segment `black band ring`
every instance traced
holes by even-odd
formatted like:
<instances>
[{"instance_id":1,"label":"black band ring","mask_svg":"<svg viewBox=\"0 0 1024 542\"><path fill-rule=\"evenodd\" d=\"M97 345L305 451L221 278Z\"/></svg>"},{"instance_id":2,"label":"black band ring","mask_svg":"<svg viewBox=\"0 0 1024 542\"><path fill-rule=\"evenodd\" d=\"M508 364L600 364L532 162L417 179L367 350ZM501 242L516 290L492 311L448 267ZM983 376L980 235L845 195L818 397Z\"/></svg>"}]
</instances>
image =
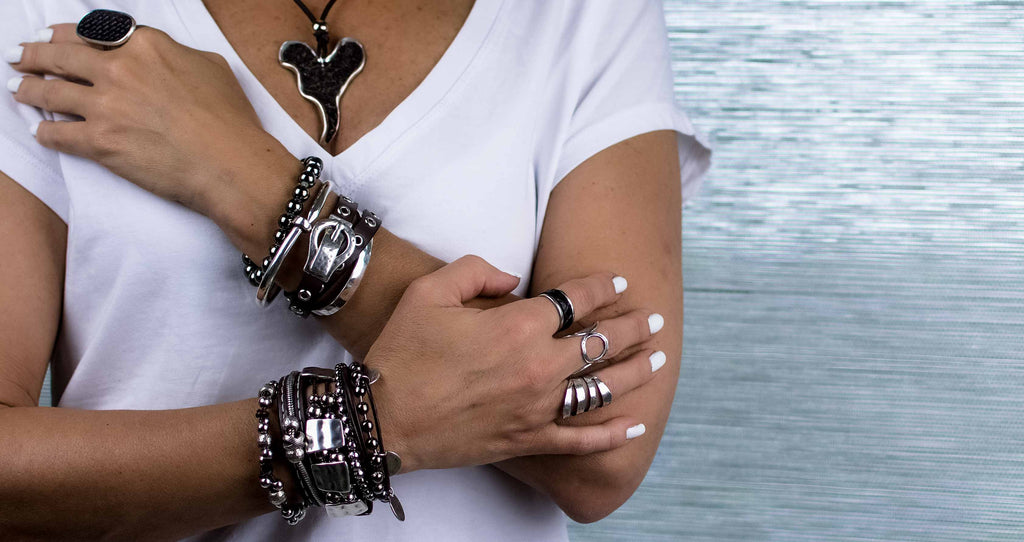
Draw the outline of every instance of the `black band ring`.
<instances>
[{"instance_id":1,"label":"black band ring","mask_svg":"<svg viewBox=\"0 0 1024 542\"><path fill-rule=\"evenodd\" d=\"M127 42L137 27L136 22L131 15L119 11L100 9L96 9L85 15L79 22L76 28L76 33L80 39L90 44L106 49L116 48Z\"/></svg>"},{"instance_id":2,"label":"black band ring","mask_svg":"<svg viewBox=\"0 0 1024 542\"><path fill-rule=\"evenodd\" d=\"M538 295L544 297L552 302L557 310L560 318L560 323L559 327L555 333L561 332L569 328L574 322L574 310L572 302L566 294L561 289L550 289Z\"/></svg>"}]
</instances>

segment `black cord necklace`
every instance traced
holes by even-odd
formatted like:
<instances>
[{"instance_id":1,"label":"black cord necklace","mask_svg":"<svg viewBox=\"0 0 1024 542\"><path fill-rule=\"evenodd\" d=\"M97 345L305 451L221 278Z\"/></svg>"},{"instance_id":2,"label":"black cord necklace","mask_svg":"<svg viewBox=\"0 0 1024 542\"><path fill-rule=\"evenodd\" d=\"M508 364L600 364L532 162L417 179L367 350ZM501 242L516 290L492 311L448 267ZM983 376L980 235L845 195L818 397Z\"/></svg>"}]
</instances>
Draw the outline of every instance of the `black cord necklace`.
<instances>
[{"instance_id":1,"label":"black cord necklace","mask_svg":"<svg viewBox=\"0 0 1024 542\"><path fill-rule=\"evenodd\" d=\"M310 20L317 47L315 52L306 42L290 41L283 43L279 51L279 62L296 74L297 86L301 95L316 106L321 118L321 132L319 140L321 145L329 144L340 130L340 99L352 79L362 71L365 63L365 55L362 43L347 37L341 39L327 55L330 40L326 17L337 0L329 0L319 19L299 0L294 0Z\"/></svg>"}]
</instances>

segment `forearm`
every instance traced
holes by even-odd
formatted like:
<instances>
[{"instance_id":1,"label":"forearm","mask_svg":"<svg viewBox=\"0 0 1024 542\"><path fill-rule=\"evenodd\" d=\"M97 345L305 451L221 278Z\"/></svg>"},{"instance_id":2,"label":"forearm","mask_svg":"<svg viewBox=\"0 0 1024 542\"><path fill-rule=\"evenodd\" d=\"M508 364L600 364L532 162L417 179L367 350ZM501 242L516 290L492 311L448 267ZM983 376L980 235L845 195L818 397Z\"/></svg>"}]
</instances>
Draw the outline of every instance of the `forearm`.
<instances>
[{"instance_id":1,"label":"forearm","mask_svg":"<svg viewBox=\"0 0 1024 542\"><path fill-rule=\"evenodd\" d=\"M520 458L501 463L500 468L552 497L567 513L580 520L602 516L628 498L642 479L654 455L674 391L674 378L666 375L662 378L672 384L661 386L655 396L633 408L626 399L617 399L616 404L574 420L574 423L593 424L627 412L640 417L648 424L649 436L614 453L580 457L572 456L549 456ZM382 228L374 239L373 257L358 291L342 310L330 317L318 319L331 334L357 358L361 358L377 338L406 288L415 279L439 269L445 263ZM253 254L265 254L283 202L287 200L300 167L297 160L285 152L245 176L273 189L256 193L211 215L241 251ZM598 269L578 269L569 262L559 266L560 273L544 273L539 284L553 286L582 272ZM299 242L291 258L293 266L282 274L280 282L287 286L297 283L295 274L304 259L306 243ZM477 298L473 303L481 308L515 301L518 296L511 295L498 299ZM613 312L621 314L639 305L613 307ZM568 491L582 483L592 489L585 491ZM679 354L679 348L664 349L669 356ZM639 280L631 290L640 290L646 286ZM656 279L646 271L636 277ZM593 501L592 495L607 497L601 502ZM653 296L664 292L655 288ZM608 317L613 313L605 312L601 317Z\"/></svg>"},{"instance_id":2,"label":"forearm","mask_svg":"<svg viewBox=\"0 0 1024 542\"><path fill-rule=\"evenodd\" d=\"M256 399L210 406L166 411L96 411L38 407L0 408L0 481L0 539L175 539L233 523L274 510L257 482Z\"/></svg>"},{"instance_id":3,"label":"forearm","mask_svg":"<svg viewBox=\"0 0 1024 542\"><path fill-rule=\"evenodd\" d=\"M356 293L345 305L344 309L331 316L317 319L331 333L333 337L358 359L363 357L377 338L405 290L413 280L436 271L448 263L430 255L382 227L374 237L372 258ZM295 178L301 170L298 160L274 141L255 155L263 158L241 165L236 174L238 178L224 185L237 186L243 181L267 188L263 190L240 190L213 198L203 212L216 222L238 249L259 261L265 256L275 233L277 219L295 186ZM303 238L295 246L278 278L278 282L287 290L297 286L309 244ZM515 295L501 299L479 299L471 304L482 309L518 299ZM324 207L329 210L338 200L332 196ZM239 271L239 281L244 278Z\"/></svg>"}]
</instances>

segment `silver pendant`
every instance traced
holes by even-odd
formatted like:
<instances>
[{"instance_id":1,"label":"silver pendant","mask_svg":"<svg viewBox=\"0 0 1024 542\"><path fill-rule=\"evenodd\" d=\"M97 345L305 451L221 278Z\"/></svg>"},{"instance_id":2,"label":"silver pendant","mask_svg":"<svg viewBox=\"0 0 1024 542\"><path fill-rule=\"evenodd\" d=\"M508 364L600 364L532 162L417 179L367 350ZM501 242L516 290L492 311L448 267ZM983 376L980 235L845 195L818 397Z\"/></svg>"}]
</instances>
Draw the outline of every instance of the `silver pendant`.
<instances>
[{"instance_id":1,"label":"silver pendant","mask_svg":"<svg viewBox=\"0 0 1024 542\"><path fill-rule=\"evenodd\" d=\"M396 518L400 521L405 521L405 514L404 509L400 501L392 489L389 495L389 503L391 507L392 511Z\"/></svg>"},{"instance_id":2,"label":"silver pendant","mask_svg":"<svg viewBox=\"0 0 1024 542\"><path fill-rule=\"evenodd\" d=\"M352 79L361 72L365 64L365 53L362 45L355 39L343 38L326 57L319 57L307 43L296 41L288 41L283 43L279 51L279 61L282 65L295 73L298 89L301 95L316 106L321 118L321 132L319 140L321 145L328 145L340 130L340 99Z\"/></svg>"}]
</instances>

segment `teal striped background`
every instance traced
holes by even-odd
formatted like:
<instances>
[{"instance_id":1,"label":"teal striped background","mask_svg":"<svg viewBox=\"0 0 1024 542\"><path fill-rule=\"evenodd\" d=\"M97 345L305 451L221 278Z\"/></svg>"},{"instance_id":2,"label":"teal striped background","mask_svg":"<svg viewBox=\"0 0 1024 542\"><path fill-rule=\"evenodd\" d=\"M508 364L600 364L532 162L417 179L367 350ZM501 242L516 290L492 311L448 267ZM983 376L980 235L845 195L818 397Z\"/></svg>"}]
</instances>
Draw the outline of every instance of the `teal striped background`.
<instances>
[{"instance_id":1,"label":"teal striped background","mask_svg":"<svg viewBox=\"0 0 1024 542\"><path fill-rule=\"evenodd\" d=\"M685 338L683 369L669 428L645 484L625 506L603 522L571 529L575 541L867 541L1024 540L1024 303L1024 1L837 1L670 0L666 3L679 99L715 146L715 163L702 194L684 210Z\"/></svg>"}]
</instances>

